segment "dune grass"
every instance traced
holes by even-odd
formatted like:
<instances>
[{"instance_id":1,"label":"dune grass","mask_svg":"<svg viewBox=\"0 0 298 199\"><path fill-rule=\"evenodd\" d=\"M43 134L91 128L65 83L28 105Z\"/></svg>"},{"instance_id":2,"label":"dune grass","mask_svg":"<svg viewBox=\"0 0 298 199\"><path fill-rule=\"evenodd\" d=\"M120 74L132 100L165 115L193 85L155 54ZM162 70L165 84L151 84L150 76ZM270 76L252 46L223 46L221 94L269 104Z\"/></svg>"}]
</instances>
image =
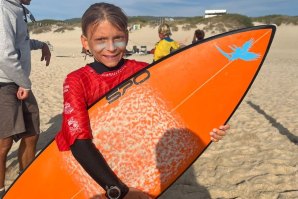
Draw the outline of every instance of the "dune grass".
<instances>
[{"instance_id":1,"label":"dune grass","mask_svg":"<svg viewBox=\"0 0 298 199\"><path fill-rule=\"evenodd\" d=\"M142 16L135 16L129 17L129 26L132 26L134 24L140 24L142 28L144 26L156 27L160 24L164 22L169 23L173 31L178 31L180 26L181 30L187 31L191 29L197 28L198 25L203 24L205 31L216 32L220 33L236 29L248 27L253 26L253 22L259 22L265 24L275 24L279 26L283 24L287 24L298 25L298 16L272 15L257 17L248 17L243 15L237 14L228 14L224 15L210 18L205 18L201 16L189 17L164 17ZM36 34L48 32L52 31L56 33L62 33L66 31L70 31L77 27L81 26L81 18L75 18L62 21L60 20L54 20L48 19L39 21L35 23L29 23L29 29L32 34Z\"/></svg>"}]
</instances>

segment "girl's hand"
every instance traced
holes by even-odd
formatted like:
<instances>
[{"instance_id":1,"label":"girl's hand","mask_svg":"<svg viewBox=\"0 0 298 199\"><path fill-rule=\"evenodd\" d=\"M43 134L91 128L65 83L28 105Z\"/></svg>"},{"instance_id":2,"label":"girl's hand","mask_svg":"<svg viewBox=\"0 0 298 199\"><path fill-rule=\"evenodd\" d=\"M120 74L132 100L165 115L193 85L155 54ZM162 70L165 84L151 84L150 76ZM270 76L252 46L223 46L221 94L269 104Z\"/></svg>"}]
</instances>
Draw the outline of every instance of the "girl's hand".
<instances>
[{"instance_id":1,"label":"girl's hand","mask_svg":"<svg viewBox=\"0 0 298 199\"><path fill-rule=\"evenodd\" d=\"M223 139L223 138L227 133L227 131L230 127L230 125L226 124L228 125L223 125L218 128L219 129L215 128L210 132L211 139L212 140L210 141L217 142L222 139Z\"/></svg>"}]
</instances>

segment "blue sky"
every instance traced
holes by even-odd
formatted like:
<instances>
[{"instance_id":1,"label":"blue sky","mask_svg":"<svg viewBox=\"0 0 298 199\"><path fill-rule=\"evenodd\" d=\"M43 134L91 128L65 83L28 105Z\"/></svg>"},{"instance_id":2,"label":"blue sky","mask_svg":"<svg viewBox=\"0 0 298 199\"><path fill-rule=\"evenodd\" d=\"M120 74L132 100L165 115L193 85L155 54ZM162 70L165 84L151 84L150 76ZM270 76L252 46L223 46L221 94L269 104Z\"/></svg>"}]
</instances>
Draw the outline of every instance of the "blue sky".
<instances>
[{"instance_id":1,"label":"blue sky","mask_svg":"<svg viewBox=\"0 0 298 199\"><path fill-rule=\"evenodd\" d=\"M228 13L235 13L245 15L251 17L261 16L273 14L279 14L293 16L298 16L298 0L122 0L116 1L108 0L104 2L112 3L122 8L128 16L203 16L206 9L226 9ZM81 17L84 11L92 4L101 1L91 0L50 0L46 1L40 0L32 0L29 9L33 14L37 20L46 19L59 19L61 20Z\"/></svg>"}]
</instances>

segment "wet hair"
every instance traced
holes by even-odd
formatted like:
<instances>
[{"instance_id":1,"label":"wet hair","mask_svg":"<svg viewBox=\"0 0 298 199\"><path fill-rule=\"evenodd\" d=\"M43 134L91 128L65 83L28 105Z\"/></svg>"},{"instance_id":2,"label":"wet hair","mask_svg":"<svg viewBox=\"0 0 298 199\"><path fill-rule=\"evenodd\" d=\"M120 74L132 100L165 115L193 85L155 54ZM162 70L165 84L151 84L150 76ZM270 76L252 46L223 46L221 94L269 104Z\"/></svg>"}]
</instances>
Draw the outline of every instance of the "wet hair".
<instances>
[{"instance_id":1,"label":"wet hair","mask_svg":"<svg viewBox=\"0 0 298 199\"><path fill-rule=\"evenodd\" d=\"M205 32L202 30L198 29L195 31L195 35L198 40L200 40L204 39L205 35Z\"/></svg>"},{"instance_id":2,"label":"wet hair","mask_svg":"<svg viewBox=\"0 0 298 199\"><path fill-rule=\"evenodd\" d=\"M169 36L172 35L170 28L170 26L168 24L164 23L160 25L158 29L158 33L159 33L165 36Z\"/></svg>"},{"instance_id":3,"label":"wet hair","mask_svg":"<svg viewBox=\"0 0 298 199\"><path fill-rule=\"evenodd\" d=\"M83 35L87 36L88 27L91 25L93 26L98 24L106 20L110 22L113 26L117 27L120 31L127 32L127 29L128 19L126 15L122 9L112 4L106 3L95 3L90 6L85 12L82 17L82 19L81 26Z\"/></svg>"}]
</instances>

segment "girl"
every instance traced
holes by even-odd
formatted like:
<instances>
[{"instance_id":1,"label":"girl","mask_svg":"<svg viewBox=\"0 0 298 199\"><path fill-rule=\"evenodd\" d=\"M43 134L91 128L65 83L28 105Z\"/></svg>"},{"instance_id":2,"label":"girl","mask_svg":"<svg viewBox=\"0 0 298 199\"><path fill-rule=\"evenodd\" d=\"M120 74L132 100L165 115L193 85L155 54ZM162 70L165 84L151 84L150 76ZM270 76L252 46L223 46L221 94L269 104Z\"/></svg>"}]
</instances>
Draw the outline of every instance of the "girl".
<instances>
[{"instance_id":1,"label":"girl","mask_svg":"<svg viewBox=\"0 0 298 199\"><path fill-rule=\"evenodd\" d=\"M181 47L179 43L171 38L169 37L172 35L169 24L164 23L160 25L158 29L158 33L160 40L155 46L154 51L154 61L156 61L169 54L173 51L178 49Z\"/></svg>"},{"instance_id":2,"label":"girl","mask_svg":"<svg viewBox=\"0 0 298 199\"><path fill-rule=\"evenodd\" d=\"M114 5L106 3L97 3L90 6L83 15L82 20L82 31L81 42L84 48L94 56L94 62L87 65L69 74L66 78L64 84L64 107L62 128L55 138L60 151L71 150L76 159L86 171L102 188L106 190L106 195L108 198L127 199L142 198L140 199L150 198L148 195L134 188L129 187L120 180L111 169L92 141L93 139L87 108L90 106L114 87L133 74L147 66L147 63L124 59L128 39L127 22L127 17L120 8ZM214 129L211 136L214 141L221 139L226 133L228 126L224 126L219 129Z\"/></svg>"}]
</instances>

